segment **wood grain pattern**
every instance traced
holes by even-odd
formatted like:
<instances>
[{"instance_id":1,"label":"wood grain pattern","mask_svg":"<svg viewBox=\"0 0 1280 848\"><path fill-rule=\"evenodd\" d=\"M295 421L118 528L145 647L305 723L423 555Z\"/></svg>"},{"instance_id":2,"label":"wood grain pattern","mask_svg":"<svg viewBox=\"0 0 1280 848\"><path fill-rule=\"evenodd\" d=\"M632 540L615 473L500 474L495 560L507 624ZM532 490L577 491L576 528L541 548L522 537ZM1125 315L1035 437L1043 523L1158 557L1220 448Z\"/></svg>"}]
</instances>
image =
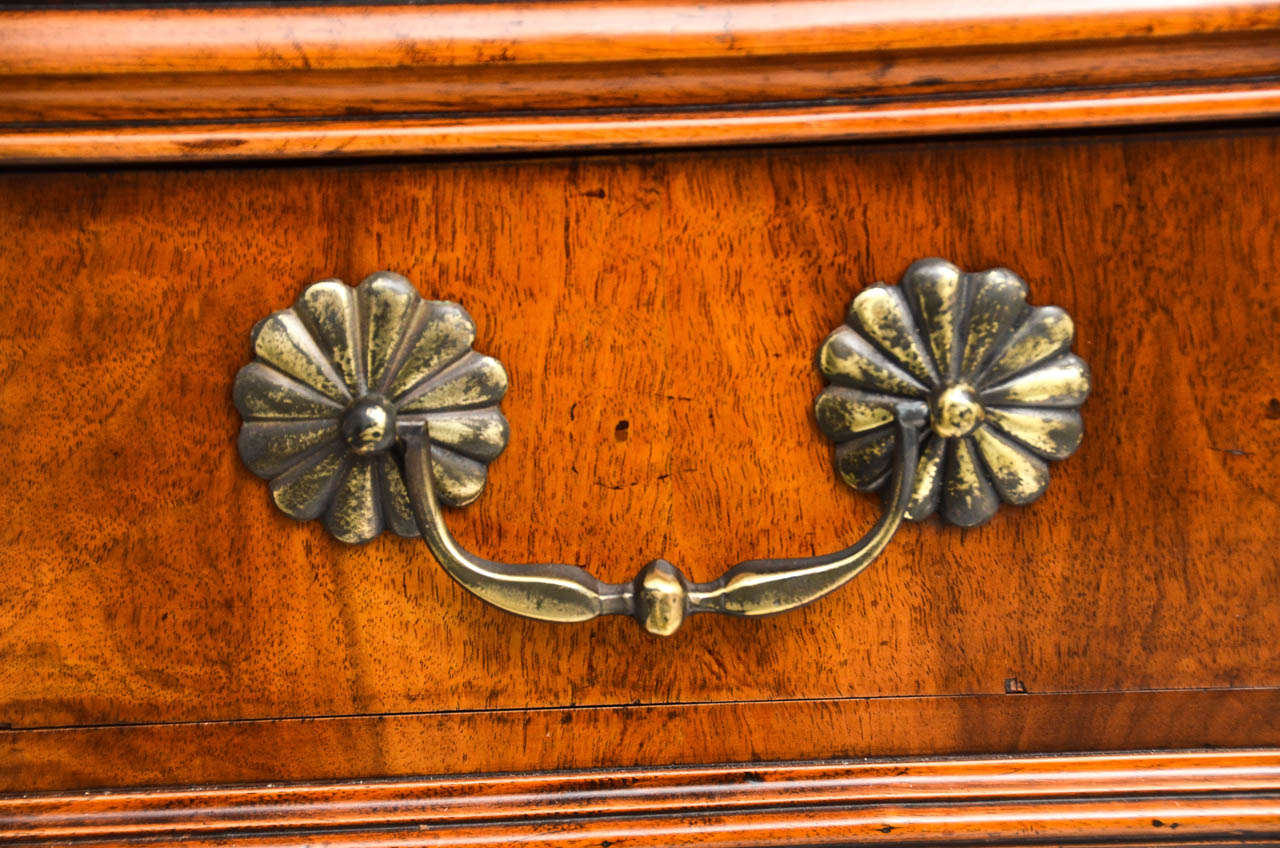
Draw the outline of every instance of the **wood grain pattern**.
<instances>
[{"instance_id":1,"label":"wood grain pattern","mask_svg":"<svg viewBox=\"0 0 1280 848\"><path fill-rule=\"evenodd\" d=\"M147 724L0 731L0 791L16 792L276 781L317 781L547 770L812 760L837 758L1040 753L1172 748L1280 746L1280 688L1112 693L875 698L474 711L276 720Z\"/></svg>"},{"instance_id":2,"label":"wood grain pattern","mask_svg":"<svg viewBox=\"0 0 1280 848\"><path fill-rule=\"evenodd\" d=\"M1034 4L997 0L976 8L932 0L872 0L853 5L832 0L782 0L778 2L718 2L703 4L545 0L504 4L293 6L285 8L174 8L105 10L91 17L66 9L7 11L4 15L4 58L0 68L7 74L79 74L220 69L230 71L325 70L443 65L584 63L601 60L604 51L615 62L649 59L784 56L830 53L835 44L857 52L985 47L995 45L1182 37L1280 29L1280 6L1266 2L1169 2L1165 0L1122 0L1102 6L1091 0L1044 0Z\"/></svg>"},{"instance_id":3,"label":"wood grain pattern","mask_svg":"<svg viewBox=\"0 0 1280 848\"><path fill-rule=\"evenodd\" d=\"M576 1L566 2L345 7L0 10L0 161L36 162L209 159L720 144L1257 117L1279 114L1273 81L1280 64L1280 3L1161 3L1143 0L1106 4L1073 0L965 5L936 0L669 3Z\"/></svg>"},{"instance_id":4,"label":"wood grain pattern","mask_svg":"<svg viewBox=\"0 0 1280 848\"><path fill-rule=\"evenodd\" d=\"M679 147L810 142L827 140L1024 131L1268 118L1280 112L1280 89L1265 82L1213 87L1151 86L1137 90L1039 93L986 100L937 98L925 101L847 107L825 105L778 108L638 113L457 117L417 119L392 118L371 122L326 119L285 123L177 124L0 130L0 162L22 164L108 163L112 162L343 158L416 155L425 152L442 155Z\"/></svg>"},{"instance_id":5,"label":"wood grain pattern","mask_svg":"<svg viewBox=\"0 0 1280 848\"><path fill-rule=\"evenodd\" d=\"M231 120L254 118L347 118L452 113L459 117L496 111L625 110L782 103L840 98L862 107L880 98L954 97L984 91L995 97L1024 90L1050 78L1058 89L1220 84L1272 77L1280 60L1275 32L1263 30L1123 40L1123 51L1110 41L1025 44L1023 53L1009 45L898 52L888 59L884 50L757 57L739 54L691 60L638 58L623 61L602 54L595 62L514 65L510 62L422 67L376 67L341 70L282 68L228 72L212 66L180 72L135 69L125 73L6 75L0 66L0 115L15 125L57 122ZM434 55L419 47L412 55Z\"/></svg>"},{"instance_id":6,"label":"wood grain pattern","mask_svg":"<svg viewBox=\"0 0 1280 848\"><path fill-rule=\"evenodd\" d=\"M1011 678L1033 693L1280 686L1279 480L1271 472L1280 453L1277 248L1279 136L1256 134L981 142L525 162L419 163L363 167L6 174L0 177L0 226L8 235L0 294L0 460L6 470L0 552L0 719L13 727L767 699L1000 693ZM856 291L926 255L944 255L971 269L1007 264L1030 282L1033 303L1058 303L1077 318L1077 348L1096 373L1083 448L1059 468L1044 500L969 533L930 524L905 529L881 562L836 595L797 613L754 622L702 616L665 644L642 638L626 620L555 627L489 610L449 582L419 543L388 538L354 549L280 515L235 455L230 386L256 319L290 302L304 283L335 273L352 281L383 266L407 273L427 295L460 300L478 320L478 350L498 356L511 372L511 441L481 501L449 519L466 546L507 561L577 560L607 580L628 580L640 562L663 555L703 581L739 559L838 549L872 523L879 505L840 487L808 409L820 385L809 358ZM1270 733L1268 719L1254 715L1230 732Z\"/></svg>"},{"instance_id":7,"label":"wood grain pattern","mask_svg":"<svg viewBox=\"0 0 1280 848\"><path fill-rule=\"evenodd\" d=\"M882 844L941 844L979 840L1031 845L1065 839L1171 841L1261 838L1280 836L1280 753L1271 750L1180 754L729 766L435 779L391 782L281 785L0 797L0 842L107 844L124 839L155 845L222 845L243 842L274 845L409 844L668 845L673 838L690 845Z\"/></svg>"}]
</instances>

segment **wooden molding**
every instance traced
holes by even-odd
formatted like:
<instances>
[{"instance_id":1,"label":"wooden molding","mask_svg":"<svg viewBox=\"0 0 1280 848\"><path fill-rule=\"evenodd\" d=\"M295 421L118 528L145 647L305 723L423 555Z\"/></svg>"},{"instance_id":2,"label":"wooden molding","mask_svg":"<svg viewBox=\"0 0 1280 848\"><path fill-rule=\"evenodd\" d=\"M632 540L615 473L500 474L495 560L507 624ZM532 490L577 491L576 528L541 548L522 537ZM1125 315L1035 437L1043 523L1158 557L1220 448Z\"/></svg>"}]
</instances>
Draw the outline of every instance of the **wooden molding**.
<instances>
[{"instance_id":1,"label":"wooden molding","mask_svg":"<svg viewBox=\"0 0 1280 848\"><path fill-rule=\"evenodd\" d=\"M1051 0L960 5L940 0L779 0L775 2L568 2L415 6L0 11L0 162L61 162L343 156L756 143L1269 117L1280 113L1280 3Z\"/></svg>"},{"instance_id":2,"label":"wooden molding","mask_svg":"<svg viewBox=\"0 0 1280 848\"><path fill-rule=\"evenodd\" d=\"M812 55L840 49L856 52L963 49L999 45L1193 36L1280 27L1280 10L1266 2L1207 3L1202 0L1038 0L995 0L977 6L933 0L869 0L855 4L833 0L735 0L702 4L649 0L545 0L541 2L449 4L433 6L329 6L245 9L187 8L22 11L5 13L3 71L12 74L83 74L176 71L331 70L448 65L586 63L618 61Z\"/></svg>"},{"instance_id":3,"label":"wooden molding","mask_svg":"<svg viewBox=\"0 0 1280 848\"><path fill-rule=\"evenodd\" d=\"M477 711L295 719L150 723L0 731L0 792L91 790L109 787L211 783L286 782L617 767L621 764L654 767L730 761L786 761L897 756L996 755L1146 749L1280 747L1280 689L1106 693L997 695L845 699ZM663 727L664 735L641 734L637 728Z\"/></svg>"},{"instance_id":4,"label":"wooden molding","mask_svg":"<svg viewBox=\"0 0 1280 848\"><path fill-rule=\"evenodd\" d=\"M969 844L984 842L1018 845L1123 842L1143 844L1233 842L1280 837L1280 750L1260 750L1015 758L736 765L310 784L235 786L0 797L0 843L146 841L148 845L461 845L652 846L672 844L701 845Z\"/></svg>"},{"instance_id":5,"label":"wooden molding","mask_svg":"<svg viewBox=\"0 0 1280 848\"><path fill-rule=\"evenodd\" d=\"M0 134L0 163L160 161L289 157L295 158L513 152L776 143L1001 131L1024 131L1164 123L1174 120L1258 119L1280 113L1280 87L1250 87L1076 96L1044 95L988 101L941 100L910 105L878 105L860 109L824 106L783 109L611 115L500 117L459 117L426 120L314 121L295 123L174 125L118 128L61 128Z\"/></svg>"}]
</instances>

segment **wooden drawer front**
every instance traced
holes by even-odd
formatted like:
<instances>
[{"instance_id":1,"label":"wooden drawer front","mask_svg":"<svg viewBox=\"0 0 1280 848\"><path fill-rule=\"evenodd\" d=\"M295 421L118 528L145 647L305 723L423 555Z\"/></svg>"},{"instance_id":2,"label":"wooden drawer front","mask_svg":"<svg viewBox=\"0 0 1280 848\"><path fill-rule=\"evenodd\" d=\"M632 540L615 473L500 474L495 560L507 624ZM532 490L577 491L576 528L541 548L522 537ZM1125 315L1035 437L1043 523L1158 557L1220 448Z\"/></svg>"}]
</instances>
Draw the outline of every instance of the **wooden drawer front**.
<instances>
[{"instance_id":1,"label":"wooden drawer front","mask_svg":"<svg viewBox=\"0 0 1280 848\"><path fill-rule=\"evenodd\" d=\"M2 174L0 336L4 541L0 548L0 721L18 727L784 699L997 694L1020 685L1035 694L1280 687L1280 476L1280 256L1280 134L1272 131L878 145L570 159ZM1076 318L1078 351L1095 372L1080 452L1057 466L1046 497L969 532L930 523L904 528L883 558L846 588L806 609L761 621L699 616L672 640L655 640L612 618L569 627L522 620L481 604L447 579L420 542L387 536L354 548L280 514L237 457L230 387L256 319L290 303L304 284L331 275L353 282L382 267L405 273L426 296L462 302L479 325L478 347L507 364L512 437L479 502L449 518L464 545L499 560L583 562L605 580L628 580L643 562L662 555L700 581L747 557L807 554L846 546L874 521L880 505L838 483L809 407L821 384L810 357L856 291L933 254L972 270L1007 265L1029 282L1033 304L1060 304ZM1245 712L1233 729L1280 741L1274 715Z\"/></svg>"}]
</instances>

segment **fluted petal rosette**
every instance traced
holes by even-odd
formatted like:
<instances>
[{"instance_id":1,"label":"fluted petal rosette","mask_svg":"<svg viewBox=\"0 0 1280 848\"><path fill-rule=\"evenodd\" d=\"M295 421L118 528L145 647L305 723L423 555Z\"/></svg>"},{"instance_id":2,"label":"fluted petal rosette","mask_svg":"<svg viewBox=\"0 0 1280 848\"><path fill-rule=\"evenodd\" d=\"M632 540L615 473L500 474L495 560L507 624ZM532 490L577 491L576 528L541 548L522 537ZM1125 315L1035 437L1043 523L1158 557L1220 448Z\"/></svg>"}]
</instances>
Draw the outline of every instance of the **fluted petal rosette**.
<instances>
[{"instance_id":1,"label":"fluted petal rosette","mask_svg":"<svg viewBox=\"0 0 1280 848\"><path fill-rule=\"evenodd\" d=\"M922 431L919 459L907 517L919 521L938 511L948 522L970 527L988 521L1001 503L1027 504L1041 495L1048 483L1048 461L1067 458L1079 445L1083 434L1079 408L1090 391L1090 371L1070 350L1075 328L1066 312L1056 307L1029 307L1025 282L1004 268L969 274L941 259L925 259L911 265L898 287L876 284L860 293L849 308L846 323L829 335L816 357L819 369L830 383L814 402L818 426L836 443L836 471L849 485L864 491L880 488L889 479L896 436L891 411L896 403L926 400L929 405L929 428Z\"/></svg>"},{"instance_id":2,"label":"fluted petal rosette","mask_svg":"<svg viewBox=\"0 0 1280 848\"><path fill-rule=\"evenodd\" d=\"M365 542L386 529L407 538L419 535L400 467L392 456L400 433L425 427L431 444L435 487L442 501L457 507L473 501L483 490L488 465L506 446L509 427L498 407L507 389L507 376L499 361L471 350L475 326L464 308L450 302L424 300L402 275L380 271L353 288L336 279L322 280L306 288L292 307L269 316L256 326L251 340L255 359L238 373L232 395L243 420L238 446L243 460L254 474L269 480L273 498L282 511L300 520L322 519L332 534L345 542Z\"/></svg>"}]
</instances>

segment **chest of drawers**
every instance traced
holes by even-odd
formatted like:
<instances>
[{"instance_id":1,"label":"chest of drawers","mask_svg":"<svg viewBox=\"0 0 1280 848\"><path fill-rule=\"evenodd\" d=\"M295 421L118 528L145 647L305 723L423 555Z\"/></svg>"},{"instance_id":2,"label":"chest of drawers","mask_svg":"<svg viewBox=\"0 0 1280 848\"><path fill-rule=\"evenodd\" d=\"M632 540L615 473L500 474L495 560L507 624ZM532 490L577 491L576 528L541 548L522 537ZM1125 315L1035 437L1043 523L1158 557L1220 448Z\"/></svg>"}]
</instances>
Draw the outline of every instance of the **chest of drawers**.
<instances>
[{"instance_id":1,"label":"chest of drawers","mask_svg":"<svg viewBox=\"0 0 1280 848\"><path fill-rule=\"evenodd\" d=\"M183 841L187 844L496 844L1201 843L1280 836L1280 256L1279 9L1271 5L1093 7L1062 2L966 13L946 4L783 2L696 6L583 3L344 7L279 6L0 11L0 268L0 460L7 471L0 499L0 842ZM822 554L855 543L883 514L880 499L845 486L812 405L832 372L815 353L857 294L941 256L969 273L1004 267L1026 282L1028 303L1065 309L1092 388L1080 409L1084 438L1033 504L1003 507L979 527L907 522L865 573L809 605L773 616L692 615L674 635L655 637L619 615L572 623L530 620L483 603L446 574L424 541L392 533L391 493L375 507L388 530L359 545L283 514L236 450L246 403L235 376L251 360L250 329L318 280L397 272L424 298L461 304L475 325L474 349L504 365L500 457L485 452L485 488L471 506L442 509L458 545L499 562L578 563L640 608L645 590L713 581L735 562ZM532 592L492 597L538 617L569 617ZM962 325L976 335L983 280L971 276ZM984 453L978 469L1004 493L999 465ZM363 328L375 299L350 306ZM936 392L925 425L940 434Z\"/></svg>"}]
</instances>

